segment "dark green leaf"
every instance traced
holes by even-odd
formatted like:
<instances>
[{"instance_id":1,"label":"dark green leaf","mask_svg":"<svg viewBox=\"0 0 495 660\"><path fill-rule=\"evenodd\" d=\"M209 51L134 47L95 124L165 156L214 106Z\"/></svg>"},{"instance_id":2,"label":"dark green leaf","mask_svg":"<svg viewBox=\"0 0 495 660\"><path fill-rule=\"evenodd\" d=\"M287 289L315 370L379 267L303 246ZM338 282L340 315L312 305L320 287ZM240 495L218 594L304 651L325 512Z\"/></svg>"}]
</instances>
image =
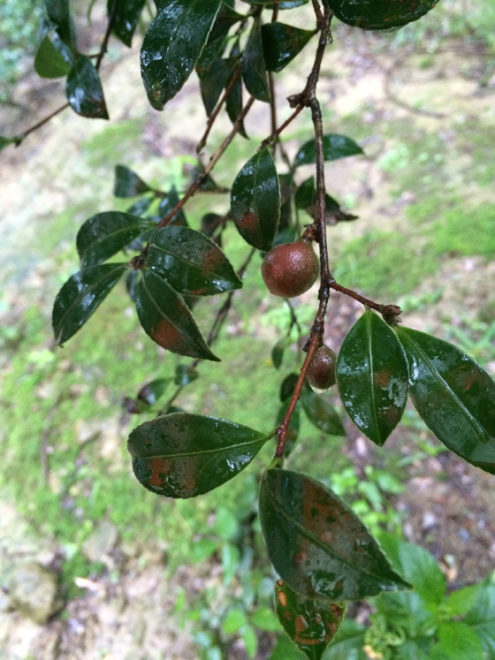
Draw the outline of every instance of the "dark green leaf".
<instances>
[{"instance_id":1,"label":"dark green leaf","mask_svg":"<svg viewBox=\"0 0 495 660\"><path fill-rule=\"evenodd\" d=\"M115 211L100 213L86 220L79 230L76 240L77 251L84 267L91 266L106 260L127 246L134 239L150 229L155 225L149 220L139 216Z\"/></svg>"},{"instance_id":2,"label":"dark green leaf","mask_svg":"<svg viewBox=\"0 0 495 660\"><path fill-rule=\"evenodd\" d=\"M361 147L352 139L342 135L332 134L323 135L323 144L324 160L330 161L364 153ZM303 145L298 152L294 161L295 166L299 166L316 162L315 140L313 139Z\"/></svg>"},{"instance_id":3,"label":"dark green leaf","mask_svg":"<svg viewBox=\"0 0 495 660\"><path fill-rule=\"evenodd\" d=\"M282 579L275 584L275 600L277 616L284 629L290 638L305 655L311 660L320 660L326 648L335 635L344 616L345 609L339 605L328 600L310 599L292 590Z\"/></svg>"},{"instance_id":4,"label":"dark green leaf","mask_svg":"<svg viewBox=\"0 0 495 660\"><path fill-rule=\"evenodd\" d=\"M151 270L147 270L141 273L136 286L136 305L138 316L142 326L148 335L158 344L169 351L182 355L218 361L217 357L210 351L199 330L189 309L180 296L170 285L166 280Z\"/></svg>"},{"instance_id":5,"label":"dark green leaf","mask_svg":"<svg viewBox=\"0 0 495 660\"><path fill-rule=\"evenodd\" d=\"M0 136L0 151L2 150L11 144L14 144L19 143L23 140L19 137L17 137L7 138L3 136Z\"/></svg>"},{"instance_id":6,"label":"dark green leaf","mask_svg":"<svg viewBox=\"0 0 495 660\"><path fill-rule=\"evenodd\" d=\"M227 5L227 3L223 2L218 13L212 30L210 36L209 41L213 41L221 37L226 36L230 28L236 23L244 19L245 16L236 12L233 8Z\"/></svg>"},{"instance_id":7,"label":"dark green leaf","mask_svg":"<svg viewBox=\"0 0 495 660\"><path fill-rule=\"evenodd\" d=\"M235 65L233 61L229 59L217 58L211 65L200 70L198 68L198 74L200 81L200 88L203 102L208 117L212 113L218 101L223 90L226 86L231 77Z\"/></svg>"},{"instance_id":8,"label":"dark green leaf","mask_svg":"<svg viewBox=\"0 0 495 660\"><path fill-rule=\"evenodd\" d=\"M180 201L175 186L172 186L169 192L161 199L158 211L160 218L164 218L176 205ZM187 226L187 221L182 207L174 215L168 223L168 225L174 225Z\"/></svg>"},{"instance_id":9,"label":"dark green leaf","mask_svg":"<svg viewBox=\"0 0 495 660\"><path fill-rule=\"evenodd\" d=\"M389 533L381 533L379 539L381 544L392 564L406 579L425 602L437 605L441 603L446 593L446 581L445 576L439 567L435 558L431 553L417 545L404 541Z\"/></svg>"},{"instance_id":10,"label":"dark green leaf","mask_svg":"<svg viewBox=\"0 0 495 660\"><path fill-rule=\"evenodd\" d=\"M358 428L375 443L381 446L401 419L408 395L408 375L407 364L400 344L393 330L376 314L368 309L355 324L345 338L339 353L336 368L337 381L341 400L349 415Z\"/></svg>"},{"instance_id":11,"label":"dark green leaf","mask_svg":"<svg viewBox=\"0 0 495 660\"><path fill-rule=\"evenodd\" d=\"M199 376L199 372L189 365L180 364L176 366L174 383L179 386L185 386L196 380Z\"/></svg>"},{"instance_id":12,"label":"dark green leaf","mask_svg":"<svg viewBox=\"0 0 495 660\"><path fill-rule=\"evenodd\" d=\"M231 90L226 99L226 109L228 116L232 123L235 123L243 108L243 89L241 76L239 76L233 84ZM234 62L240 61L240 51L238 42L232 49L230 54ZM240 135L247 138L247 136L244 125L242 121L239 128ZM232 80L232 76L227 85L230 86ZM236 69L235 67L233 74L234 76L236 73Z\"/></svg>"},{"instance_id":13,"label":"dark green leaf","mask_svg":"<svg viewBox=\"0 0 495 660\"><path fill-rule=\"evenodd\" d=\"M279 394L280 401L284 401L293 394L298 381L299 375L296 373L289 373L284 379L281 384Z\"/></svg>"},{"instance_id":14,"label":"dark green leaf","mask_svg":"<svg viewBox=\"0 0 495 660\"><path fill-rule=\"evenodd\" d=\"M145 214L149 209L154 199L150 197L142 197L134 202L131 206L126 209L126 212L132 215L136 215L141 216Z\"/></svg>"},{"instance_id":15,"label":"dark green leaf","mask_svg":"<svg viewBox=\"0 0 495 660\"><path fill-rule=\"evenodd\" d=\"M267 436L249 428L230 421L206 416L179 413L159 417L138 427L129 435L128 448L133 460L133 468L136 476L142 485L157 494L178 498L188 498L207 492L231 479L249 464L267 440Z\"/></svg>"},{"instance_id":16,"label":"dark green leaf","mask_svg":"<svg viewBox=\"0 0 495 660\"><path fill-rule=\"evenodd\" d=\"M273 346L271 354L272 362L275 368L279 369L282 364L285 346L284 342L280 341Z\"/></svg>"},{"instance_id":17,"label":"dark green leaf","mask_svg":"<svg viewBox=\"0 0 495 660\"><path fill-rule=\"evenodd\" d=\"M87 57L83 56L79 56L68 75L66 85L66 95L69 103L75 112L83 117L108 119L108 115L102 88L98 73L91 60Z\"/></svg>"},{"instance_id":18,"label":"dark green leaf","mask_svg":"<svg viewBox=\"0 0 495 660\"><path fill-rule=\"evenodd\" d=\"M271 2L268 0L244 0L244 1L256 6L263 5L266 9L271 9L275 8L284 10L285 9L291 9L305 4L310 0L276 0L276 2Z\"/></svg>"},{"instance_id":19,"label":"dark green leaf","mask_svg":"<svg viewBox=\"0 0 495 660\"><path fill-rule=\"evenodd\" d=\"M71 277L63 286L57 295L54 304L52 316L52 324L57 344L62 344L72 337L88 320L104 299L115 286L127 268L127 263L110 263L83 269Z\"/></svg>"},{"instance_id":20,"label":"dark green leaf","mask_svg":"<svg viewBox=\"0 0 495 660\"><path fill-rule=\"evenodd\" d=\"M439 651L439 657L443 657L447 660L483 660L485 657L480 639L470 626L463 622L455 621L440 621L438 629L438 636L439 644L432 649L433 653Z\"/></svg>"},{"instance_id":21,"label":"dark green leaf","mask_svg":"<svg viewBox=\"0 0 495 660\"><path fill-rule=\"evenodd\" d=\"M139 391L136 398L150 406L154 405L157 401L164 393L170 382L170 379L159 378L145 384Z\"/></svg>"},{"instance_id":22,"label":"dark green leaf","mask_svg":"<svg viewBox=\"0 0 495 660\"><path fill-rule=\"evenodd\" d=\"M270 98L263 52L263 46L261 36L261 22L259 17L255 17L248 40L244 49L242 60L242 72L244 83L248 92L256 98L262 101L268 102Z\"/></svg>"},{"instance_id":23,"label":"dark green leaf","mask_svg":"<svg viewBox=\"0 0 495 660\"><path fill-rule=\"evenodd\" d=\"M439 0L418 0L400 1L380 0L356 2L356 0L322 0L331 9L340 20L349 25L368 30L389 30L395 27L400 27L410 22L418 19L435 6Z\"/></svg>"},{"instance_id":24,"label":"dark green leaf","mask_svg":"<svg viewBox=\"0 0 495 660\"><path fill-rule=\"evenodd\" d=\"M45 78L55 78L62 77L68 74L73 63L73 55L70 49L60 38L55 31L51 35L47 34L44 35L37 49L34 62L34 67L38 75Z\"/></svg>"},{"instance_id":25,"label":"dark green leaf","mask_svg":"<svg viewBox=\"0 0 495 660\"><path fill-rule=\"evenodd\" d=\"M242 287L242 283L237 276L225 255L215 243L205 236L196 231L186 227L176 226L167 226L155 232L146 259L146 267L168 281L171 286L183 293L196 296L212 295Z\"/></svg>"},{"instance_id":26,"label":"dark green leaf","mask_svg":"<svg viewBox=\"0 0 495 660\"><path fill-rule=\"evenodd\" d=\"M304 410L310 422L319 429L325 433L330 435L343 436L346 434L340 418L338 414L329 401L326 394L317 394L308 387L304 387L301 396L301 402Z\"/></svg>"},{"instance_id":27,"label":"dark green leaf","mask_svg":"<svg viewBox=\"0 0 495 660\"><path fill-rule=\"evenodd\" d=\"M141 72L148 98L153 108L161 111L164 106L182 87L190 75L203 48L206 43L222 0L172 0L164 5L146 31L141 50Z\"/></svg>"},{"instance_id":28,"label":"dark green leaf","mask_svg":"<svg viewBox=\"0 0 495 660\"><path fill-rule=\"evenodd\" d=\"M310 177L297 187L294 197L296 208L305 210L314 220L317 216L317 194L314 177ZM343 211L338 202L332 197L326 193L325 196L325 221L329 224L334 224L338 222L355 220L358 216Z\"/></svg>"},{"instance_id":29,"label":"dark green leaf","mask_svg":"<svg viewBox=\"0 0 495 660\"><path fill-rule=\"evenodd\" d=\"M262 26L262 39L265 64L268 71L272 71L279 72L299 53L315 33L314 31L303 30L286 24L274 22L266 24Z\"/></svg>"},{"instance_id":30,"label":"dark green leaf","mask_svg":"<svg viewBox=\"0 0 495 660\"><path fill-rule=\"evenodd\" d=\"M51 22L55 24L58 33L61 39L74 51L76 47L76 38L75 27L70 13L69 0L45 0L45 5L48 16Z\"/></svg>"},{"instance_id":31,"label":"dark green leaf","mask_svg":"<svg viewBox=\"0 0 495 660\"><path fill-rule=\"evenodd\" d=\"M280 215L280 192L278 178L274 162L268 149L264 148L253 156L242 168L236 177L232 186L231 197L231 209L237 228L244 239L252 246L262 250L269 250L272 246L273 240L276 234Z\"/></svg>"},{"instance_id":32,"label":"dark green leaf","mask_svg":"<svg viewBox=\"0 0 495 660\"><path fill-rule=\"evenodd\" d=\"M419 413L431 430L447 447L469 462L491 473L495 473L495 384L488 374L479 367L474 361L453 345L424 333L407 328L402 327L397 329L397 333L406 353L409 366L410 390L413 402Z\"/></svg>"},{"instance_id":33,"label":"dark green leaf","mask_svg":"<svg viewBox=\"0 0 495 660\"><path fill-rule=\"evenodd\" d=\"M470 610L463 621L471 626L481 640L483 647L489 658L495 657L495 585L491 584L483 584L476 601L474 605Z\"/></svg>"},{"instance_id":34,"label":"dark green leaf","mask_svg":"<svg viewBox=\"0 0 495 660\"><path fill-rule=\"evenodd\" d=\"M270 469L263 475L260 493L260 519L270 559L283 580L294 590L303 596L343 600L354 600L368 597L380 592L408 588L408 584L393 570L379 546L350 508L333 493L318 483L300 474L280 469Z\"/></svg>"},{"instance_id":35,"label":"dark green leaf","mask_svg":"<svg viewBox=\"0 0 495 660\"><path fill-rule=\"evenodd\" d=\"M129 168L123 165L116 165L115 167L114 196L124 198L133 197L142 194L151 190L149 186L134 172Z\"/></svg>"},{"instance_id":36,"label":"dark green leaf","mask_svg":"<svg viewBox=\"0 0 495 660\"><path fill-rule=\"evenodd\" d=\"M113 13L112 30L117 37L126 45L130 47L132 44L132 38L138 23L142 11L145 4L145 0L107 0L107 12L110 17Z\"/></svg>"}]
</instances>

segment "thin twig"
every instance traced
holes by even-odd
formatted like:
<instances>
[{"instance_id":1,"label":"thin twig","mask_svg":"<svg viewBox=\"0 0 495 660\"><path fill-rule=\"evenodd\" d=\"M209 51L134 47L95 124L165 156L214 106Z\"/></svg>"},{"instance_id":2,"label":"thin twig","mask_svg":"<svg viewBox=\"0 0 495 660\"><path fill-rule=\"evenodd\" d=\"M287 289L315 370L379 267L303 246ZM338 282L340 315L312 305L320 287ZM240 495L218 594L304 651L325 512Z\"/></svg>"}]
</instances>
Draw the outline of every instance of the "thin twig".
<instances>
[{"instance_id":1,"label":"thin twig","mask_svg":"<svg viewBox=\"0 0 495 660\"><path fill-rule=\"evenodd\" d=\"M205 131L196 147L196 152L200 153L205 146L210 133L215 122L221 110L242 72L242 67L239 65L234 71L232 76L221 97L208 119Z\"/></svg>"},{"instance_id":2,"label":"thin twig","mask_svg":"<svg viewBox=\"0 0 495 660\"><path fill-rule=\"evenodd\" d=\"M104 35L95 65L96 70L98 71L108 48L108 44L110 37L113 25L114 18L115 18L119 3L119 0L114 0L109 16L106 31Z\"/></svg>"}]
</instances>

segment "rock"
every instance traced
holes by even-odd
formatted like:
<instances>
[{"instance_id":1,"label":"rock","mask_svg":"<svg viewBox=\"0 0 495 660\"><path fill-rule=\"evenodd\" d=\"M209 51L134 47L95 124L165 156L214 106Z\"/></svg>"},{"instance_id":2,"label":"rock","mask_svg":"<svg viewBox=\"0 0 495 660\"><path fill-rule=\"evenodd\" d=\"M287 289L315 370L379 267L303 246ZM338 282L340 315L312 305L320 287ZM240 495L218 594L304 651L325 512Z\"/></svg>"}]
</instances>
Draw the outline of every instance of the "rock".
<instances>
[{"instance_id":1,"label":"rock","mask_svg":"<svg viewBox=\"0 0 495 660\"><path fill-rule=\"evenodd\" d=\"M37 623L43 625L62 608L63 602L60 596L58 578L56 573L34 562L30 562L14 568L10 578L9 585L10 604L13 608L17 609Z\"/></svg>"},{"instance_id":2,"label":"rock","mask_svg":"<svg viewBox=\"0 0 495 660\"><path fill-rule=\"evenodd\" d=\"M90 561L99 562L104 562L117 542L118 538L118 530L110 521L101 521L95 528L88 538L84 542L82 548L83 552Z\"/></svg>"}]
</instances>

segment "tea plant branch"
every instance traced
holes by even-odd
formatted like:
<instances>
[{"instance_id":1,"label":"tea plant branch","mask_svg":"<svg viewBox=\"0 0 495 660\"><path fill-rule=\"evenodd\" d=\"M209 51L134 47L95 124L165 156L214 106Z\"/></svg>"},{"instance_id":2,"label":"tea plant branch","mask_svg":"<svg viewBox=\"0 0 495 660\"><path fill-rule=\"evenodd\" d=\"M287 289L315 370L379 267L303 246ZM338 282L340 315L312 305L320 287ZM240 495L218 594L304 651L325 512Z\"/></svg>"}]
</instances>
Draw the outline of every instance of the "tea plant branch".
<instances>
[{"instance_id":1,"label":"tea plant branch","mask_svg":"<svg viewBox=\"0 0 495 660\"><path fill-rule=\"evenodd\" d=\"M374 310L381 314L386 322L392 325L396 325L402 312L401 308L399 306L392 304L380 304L360 294L353 290L338 284L332 276L331 276L328 282L328 286L333 289L348 296L361 303L366 307Z\"/></svg>"},{"instance_id":2,"label":"tea plant branch","mask_svg":"<svg viewBox=\"0 0 495 660\"><path fill-rule=\"evenodd\" d=\"M70 104L67 102L58 108L35 124L22 133L12 138L16 147L20 145L27 136L40 128L47 123L56 116L68 108Z\"/></svg>"},{"instance_id":3,"label":"tea plant branch","mask_svg":"<svg viewBox=\"0 0 495 660\"><path fill-rule=\"evenodd\" d=\"M207 336L207 344L211 345L217 340L222 327L225 322L230 311L236 290L232 290L228 294L225 300L217 312L214 319L211 327ZM252 248L248 254L245 260L236 272L239 279L243 278L250 263L257 249ZM179 385L161 409L159 415L165 413L181 393L186 385ZM196 358L190 368L195 369L202 361L200 358Z\"/></svg>"},{"instance_id":4,"label":"tea plant branch","mask_svg":"<svg viewBox=\"0 0 495 660\"><path fill-rule=\"evenodd\" d=\"M160 221L158 225L159 228L165 227L173 217L197 191L205 180L213 170L215 166L239 131L241 124L251 108L255 100L254 96L251 96L239 114L235 121L232 129L211 157L205 168L197 178L193 181L177 204Z\"/></svg>"}]
</instances>

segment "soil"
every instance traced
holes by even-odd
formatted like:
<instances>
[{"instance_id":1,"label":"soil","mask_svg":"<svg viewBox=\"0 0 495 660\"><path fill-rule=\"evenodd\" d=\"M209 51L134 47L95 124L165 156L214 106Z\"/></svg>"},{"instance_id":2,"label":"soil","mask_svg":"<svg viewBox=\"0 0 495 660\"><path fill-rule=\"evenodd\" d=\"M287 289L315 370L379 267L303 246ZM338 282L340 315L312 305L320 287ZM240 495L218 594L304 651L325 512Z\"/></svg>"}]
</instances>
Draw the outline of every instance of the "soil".
<instances>
[{"instance_id":1,"label":"soil","mask_svg":"<svg viewBox=\"0 0 495 660\"><path fill-rule=\"evenodd\" d=\"M9 607L7 593L0 597L0 657L7 659L72 660L100 658L193 660L197 656L187 629L179 629L173 614L177 584L193 593L216 581L214 565L201 570L181 569L170 582L163 579L166 558L162 548L121 547L116 541L105 555L106 569L100 577L78 582L83 594L67 603L62 615L41 627ZM460 44L447 44L427 70L416 68L417 55L407 53L398 60L368 35L359 42L343 30L340 37L347 49L328 53L327 76L322 81L322 98L332 105L332 116L345 115L361 103L367 108L362 120L372 125L376 117L404 118L412 124L438 126L445 112L475 115L494 105L495 82L491 80L480 90L476 75L482 58L476 49ZM452 453L442 453L404 468L405 493L396 500L396 505L405 515L404 532L409 539L429 548L443 564L451 589L486 577L495 568L495 501L492 484L493 478L457 459ZM0 252L11 283L9 298L25 300L26 288L11 259L19 240L25 244L36 240L36 225L23 222L26 194L29 190L31 219L48 211L59 212L67 205L64 171L78 166L78 144L100 128L66 113L28 138L22 148L5 150L0 167L3 195L0 229ZM146 118L145 141L155 154L165 157L177 150L193 149L193 141L182 136L199 135L205 118L195 98L195 83L191 83L170 105L166 119L147 108L137 69L136 48L118 62L104 67L107 97L113 120L139 116ZM408 325L421 329L449 316L456 323L456 309L477 310L484 304L495 269L474 259L453 259L434 275L435 286L442 286L446 294L423 313L415 312L407 318ZM392 224L405 201L390 198L389 176L373 165L384 144L378 135L369 144L373 157L353 171L354 164L345 164L333 174L332 186L364 203L371 223ZM0 545L3 575L13 563L32 558L44 565L56 565L59 550L51 539L41 538L17 512L13 504L6 504L0 515L2 538L11 540ZM8 128L2 127L2 133L12 134L47 114L57 104L53 99L54 83L42 88L40 82L29 76L20 85L15 98L24 108L39 108L22 115L11 114ZM328 329L327 343L337 350L343 336L363 308L340 296L333 296L333 316ZM359 469L373 461L373 447L349 424L348 451ZM396 430L389 443L392 451L407 453L410 429ZM304 78L294 71L278 89L287 96L300 88ZM37 302L36 276L42 283L43 260L25 266ZM35 175L48 164L57 175L50 187ZM242 648L232 647L227 658L246 658ZM421 110L411 106L410 98L426 98ZM256 115L248 123L248 132L260 119ZM459 292L459 278L470 295ZM358 231L367 225L364 219Z\"/></svg>"}]
</instances>

